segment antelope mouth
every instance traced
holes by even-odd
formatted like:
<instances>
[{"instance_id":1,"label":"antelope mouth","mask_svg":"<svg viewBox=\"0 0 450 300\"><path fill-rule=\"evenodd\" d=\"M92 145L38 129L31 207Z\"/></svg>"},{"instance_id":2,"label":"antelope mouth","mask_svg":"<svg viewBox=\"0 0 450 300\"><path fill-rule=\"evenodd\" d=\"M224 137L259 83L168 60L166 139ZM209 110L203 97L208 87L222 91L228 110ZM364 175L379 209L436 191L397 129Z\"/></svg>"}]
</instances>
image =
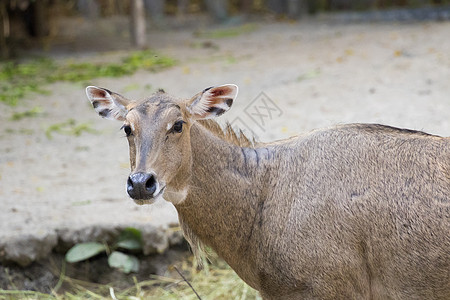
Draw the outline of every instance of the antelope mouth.
<instances>
[{"instance_id":1,"label":"antelope mouth","mask_svg":"<svg viewBox=\"0 0 450 300\"><path fill-rule=\"evenodd\" d=\"M164 186L157 192L149 198L147 199L133 199L136 204L139 205L147 205L155 203L155 202L161 198L165 190L166 186Z\"/></svg>"}]
</instances>

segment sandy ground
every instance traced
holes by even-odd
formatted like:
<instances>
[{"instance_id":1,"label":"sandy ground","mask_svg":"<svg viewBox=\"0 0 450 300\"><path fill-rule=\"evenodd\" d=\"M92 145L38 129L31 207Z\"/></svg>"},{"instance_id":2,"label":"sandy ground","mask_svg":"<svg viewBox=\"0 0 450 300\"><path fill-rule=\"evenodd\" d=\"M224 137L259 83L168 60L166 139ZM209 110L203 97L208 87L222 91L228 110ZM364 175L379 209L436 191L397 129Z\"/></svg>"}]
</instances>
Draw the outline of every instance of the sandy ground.
<instances>
[{"instance_id":1,"label":"sandy ground","mask_svg":"<svg viewBox=\"0 0 450 300\"><path fill-rule=\"evenodd\" d=\"M257 24L254 30L236 37L211 40L197 37L188 29L151 32L149 36L150 45L159 52L177 58L179 62L176 67L157 73L140 71L132 76L115 79L105 78L92 80L89 84L105 87L133 98L145 97L159 87L178 97L189 97L206 87L235 82L240 88L239 96L230 112L220 118L227 121L264 141L279 139L316 128L351 122L380 123L419 130L450 137L450 22L436 22L402 24L384 23L343 25L311 20L295 23ZM119 123L100 119L89 105L82 84L57 83L47 87L52 91L51 95L30 95L15 108L0 104L0 201L0 260L9 259L25 264L46 254L59 243L72 243L97 238L103 234L102 230L130 226L150 228L164 232L177 221L176 213L171 205L163 201L152 206L137 206L126 196L125 185L128 173L128 148ZM84 133L79 137L57 134L48 139L44 132L53 124L63 122L73 118L79 124L87 122L98 132L94 134ZM14 112L29 110L37 105L44 110L40 116L16 121L8 120ZM104 54L102 59L116 59L117 53ZM121 40L116 37L112 44L121 49ZM86 54L74 54L77 61L85 58ZM165 249L167 242L163 242L160 251Z\"/></svg>"}]
</instances>

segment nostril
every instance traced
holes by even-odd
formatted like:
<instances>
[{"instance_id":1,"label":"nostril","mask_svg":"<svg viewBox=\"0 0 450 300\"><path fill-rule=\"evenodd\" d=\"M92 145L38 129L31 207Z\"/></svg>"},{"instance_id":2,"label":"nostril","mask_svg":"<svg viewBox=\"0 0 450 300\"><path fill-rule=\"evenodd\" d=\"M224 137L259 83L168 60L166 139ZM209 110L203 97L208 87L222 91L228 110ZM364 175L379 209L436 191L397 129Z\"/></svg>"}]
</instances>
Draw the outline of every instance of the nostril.
<instances>
[{"instance_id":1,"label":"nostril","mask_svg":"<svg viewBox=\"0 0 450 300\"><path fill-rule=\"evenodd\" d=\"M134 198L136 194L135 191L133 181L134 180L130 177L132 176L129 176L127 182L127 192L130 196Z\"/></svg>"},{"instance_id":2,"label":"nostril","mask_svg":"<svg viewBox=\"0 0 450 300\"><path fill-rule=\"evenodd\" d=\"M145 184L145 187L147 191L151 194L153 194L155 192L156 188L156 181L154 176L152 175L150 175L150 176L147 180Z\"/></svg>"},{"instance_id":3,"label":"nostril","mask_svg":"<svg viewBox=\"0 0 450 300\"><path fill-rule=\"evenodd\" d=\"M127 191L131 198L136 199L148 199L152 198L157 188L157 182L155 176L151 173L138 172L132 174L128 177L127 184Z\"/></svg>"}]
</instances>

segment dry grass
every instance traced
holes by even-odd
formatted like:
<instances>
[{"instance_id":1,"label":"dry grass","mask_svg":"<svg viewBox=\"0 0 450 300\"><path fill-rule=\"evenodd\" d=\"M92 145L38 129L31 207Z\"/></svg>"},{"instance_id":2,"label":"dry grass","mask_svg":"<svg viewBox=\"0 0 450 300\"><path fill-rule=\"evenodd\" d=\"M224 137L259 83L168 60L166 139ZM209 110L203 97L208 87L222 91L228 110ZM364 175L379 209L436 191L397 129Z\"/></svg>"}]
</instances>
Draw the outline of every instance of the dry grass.
<instances>
[{"instance_id":1,"label":"dry grass","mask_svg":"<svg viewBox=\"0 0 450 300\"><path fill-rule=\"evenodd\" d=\"M0 300L7 299L37 299L66 300L97 299L121 299L133 300L156 299L169 299L198 300L200 296L201 300L215 299L248 300L261 299L258 293L242 281L235 273L223 260L213 257L210 264L205 264L205 269L198 271L191 259L180 263L177 267L182 275L181 277L173 266L169 271L167 276L159 276L151 275L148 280L139 282L135 279L134 285L124 289L119 289L113 286L97 284L82 281L66 277L62 275L60 281L55 288L53 294L45 294L38 292L14 290L0 290Z\"/></svg>"}]
</instances>

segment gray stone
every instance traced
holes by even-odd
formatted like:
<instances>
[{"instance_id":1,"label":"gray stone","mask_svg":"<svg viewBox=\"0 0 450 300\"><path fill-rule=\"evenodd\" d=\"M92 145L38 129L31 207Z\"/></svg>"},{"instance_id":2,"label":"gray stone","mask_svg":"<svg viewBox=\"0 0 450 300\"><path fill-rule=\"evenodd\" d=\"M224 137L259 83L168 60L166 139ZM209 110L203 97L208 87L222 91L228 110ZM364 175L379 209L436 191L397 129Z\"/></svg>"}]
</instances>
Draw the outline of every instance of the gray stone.
<instances>
[{"instance_id":1,"label":"gray stone","mask_svg":"<svg viewBox=\"0 0 450 300\"><path fill-rule=\"evenodd\" d=\"M32 234L26 234L0 240L0 260L2 263L7 262L14 262L24 267L29 265L34 261L41 259L48 256L57 243L57 234L54 231L44 232Z\"/></svg>"},{"instance_id":2,"label":"gray stone","mask_svg":"<svg viewBox=\"0 0 450 300\"><path fill-rule=\"evenodd\" d=\"M159 227L159 228L151 226L148 226L140 228L142 236L142 241L143 251L144 255L156 254L156 253L160 254L164 252L169 246L169 239L166 233L167 231L166 229Z\"/></svg>"},{"instance_id":3,"label":"gray stone","mask_svg":"<svg viewBox=\"0 0 450 300\"><path fill-rule=\"evenodd\" d=\"M58 236L58 244L56 248L57 251L65 253L69 249L76 244L87 242L100 242L108 244L112 244L117 237L120 233L121 229L116 227L105 225L92 225L94 226L85 227L77 229L67 228L59 229L57 230Z\"/></svg>"}]
</instances>

